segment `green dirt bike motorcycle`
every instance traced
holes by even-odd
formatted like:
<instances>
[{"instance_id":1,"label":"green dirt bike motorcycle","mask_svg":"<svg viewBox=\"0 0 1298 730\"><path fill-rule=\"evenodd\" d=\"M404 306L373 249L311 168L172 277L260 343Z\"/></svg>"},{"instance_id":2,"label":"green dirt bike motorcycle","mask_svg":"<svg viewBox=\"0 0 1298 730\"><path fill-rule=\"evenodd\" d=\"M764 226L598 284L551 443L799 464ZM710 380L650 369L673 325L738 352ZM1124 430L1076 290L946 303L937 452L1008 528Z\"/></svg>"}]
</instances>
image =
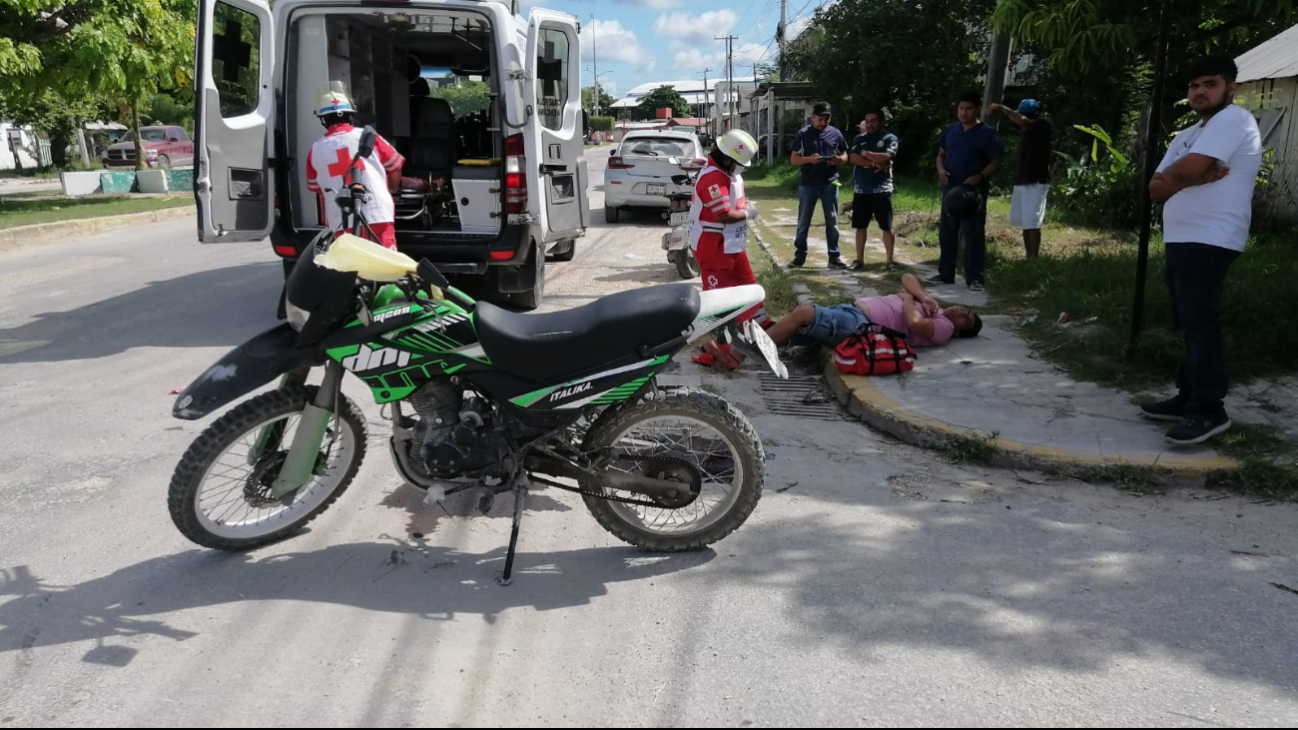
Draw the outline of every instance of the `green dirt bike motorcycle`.
<instances>
[{"instance_id":1,"label":"green dirt bike motorcycle","mask_svg":"<svg viewBox=\"0 0 1298 730\"><path fill-rule=\"evenodd\" d=\"M288 322L260 334L221 358L178 396L172 415L197 420L278 378L279 387L244 401L220 417L191 444L174 471L169 490L169 511L180 532L197 544L221 550L246 550L287 537L327 509L351 484L366 453L367 427L359 406L341 393L342 376L350 371L366 384L392 424L389 452L400 476L435 500L468 489L481 489L480 509L487 510L494 495L510 490L515 494L513 522L502 582L511 577L527 490L535 483L578 492L599 524L629 544L656 551L698 550L740 528L760 499L765 477L764 450L747 417L724 399L700 390L659 388L655 379L687 344L713 331L768 362L778 375L788 377L768 335L750 322L736 328L735 317L765 298L760 285L705 292L683 283L620 292L575 309L547 314L519 314L473 299L453 287L434 267L341 231L369 228L359 213L366 192L354 186L337 197L345 221L340 233L325 229L299 259L285 286ZM367 127L352 166L373 147L373 130ZM311 370L324 368L319 385L306 384Z\"/></svg>"}]
</instances>

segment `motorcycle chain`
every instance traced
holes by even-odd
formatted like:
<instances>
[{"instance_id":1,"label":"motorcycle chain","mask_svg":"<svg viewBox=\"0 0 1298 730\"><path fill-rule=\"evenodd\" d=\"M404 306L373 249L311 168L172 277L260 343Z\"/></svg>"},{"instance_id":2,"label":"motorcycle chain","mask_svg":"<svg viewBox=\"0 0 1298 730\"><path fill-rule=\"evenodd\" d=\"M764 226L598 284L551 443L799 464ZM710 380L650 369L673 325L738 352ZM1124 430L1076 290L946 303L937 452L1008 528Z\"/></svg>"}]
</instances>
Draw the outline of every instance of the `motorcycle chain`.
<instances>
[{"instance_id":1,"label":"motorcycle chain","mask_svg":"<svg viewBox=\"0 0 1298 730\"><path fill-rule=\"evenodd\" d=\"M530 479L535 482L563 490L610 501L640 506L653 507L663 509L680 509L665 506L653 500L619 496L611 494L603 490L590 489L579 486L571 486L543 477L531 475ZM642 460L644 462L669 462L675 464L680 462L676 459L666 459L649 457ZM688 487L692 485L682 483L682 487Z\"/></svg>"}]
</instances>

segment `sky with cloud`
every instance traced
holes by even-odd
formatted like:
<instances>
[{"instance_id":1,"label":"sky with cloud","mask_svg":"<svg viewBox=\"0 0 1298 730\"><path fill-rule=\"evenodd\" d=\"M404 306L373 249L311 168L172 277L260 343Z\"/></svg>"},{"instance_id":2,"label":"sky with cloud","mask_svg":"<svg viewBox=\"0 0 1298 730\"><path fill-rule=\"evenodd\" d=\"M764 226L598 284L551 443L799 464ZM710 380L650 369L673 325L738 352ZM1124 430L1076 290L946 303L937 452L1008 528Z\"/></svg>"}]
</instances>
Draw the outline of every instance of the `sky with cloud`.
<instances>
[{"instance_id":1,"label":"sky with cloud","mask_svg":"<svg viewBox=\"0 0 1298 730\"><path fill-rule=\"evenodd\" d=\"M523 0L523 12L525 17L530 7L537 6L578 15L582 29L583 86L593 85L592 62L597 60L601 84L609 94L617 98L636 86L650 82L701 79L706 68L710 81L725 75L725 41L713 39L718 36L734 35L734 75L751 77L754 63L774 63L778 54L774 40L779 18L779 0L689 0ZM808 21L821 0L789 0L790 38Z\"/></svg>"}]
</instances>

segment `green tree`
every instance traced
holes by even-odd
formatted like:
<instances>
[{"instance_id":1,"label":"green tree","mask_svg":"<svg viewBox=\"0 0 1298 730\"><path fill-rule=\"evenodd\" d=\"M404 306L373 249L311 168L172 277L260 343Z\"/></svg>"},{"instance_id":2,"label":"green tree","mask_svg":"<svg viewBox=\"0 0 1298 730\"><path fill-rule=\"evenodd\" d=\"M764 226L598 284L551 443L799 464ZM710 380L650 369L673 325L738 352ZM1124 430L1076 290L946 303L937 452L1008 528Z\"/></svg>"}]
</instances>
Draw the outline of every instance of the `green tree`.
<instances>
[{"instance_id":1,"label":"green tree","mask_svg":"<svg viewBox=\"0 0 1298 730\"><path fill-rule=\"evenodd\" d=\"M191 93L173 91L156 93L145 107L144 114L152 124L180 126L192 134L194 105Z\"/></svg>"},{"instance_id":2,"label":"green tree","mask_svg":"<svg viewBox=\"0 0 1298 730\"><path fill-rule=\"evenodd\" d=\"M615 124L615 118L610 116L600 116L598 117L590 117L589 121L591 130L603 132L613 131Z\"/></svg>"},{"instance_id":3,"label":"green tree","mask_svg":"<svg viewBox=\"0 0 1298 730\"><path fill-rule=\"evenodd\" d=\"M107 98L138 128L140 107L160 89L184 89L192 80L196 4L191 0L0 0L0 98L17 107L37 105L52 94L61 99ZM137 141L137 165L143 165L144 157Z\"/></svg>"},{"instance_id":4,"label":"green tree","mask_svg":"<svg viewBox=\"0 0 1298 730\"><path fill-rule=\"evenodd\" d=\"M993 16L993 25L1042 54L1044 60L1060 72L1083 75L1092 70L1153 60L1162 0L1000 0ZM1218 53L1235 56L1255 44L1288 28L1295 16L1296 0L1179 0L1174 4L1168 68L1179 72L1188 58L1207 53Z\"/></svg>"},{"instance_id":5,"label":"green tree","mask_svg":"<svg viewBox=\"0 0 1298 730\"><path fill-rule=\"evenodd\" d=\"M594 98L594 86L582 88L582 108L593 111L595 107L593 102ZM600 111L604 112L608 111L616 100L601 88L599 97L600 101L599 106Z\"/></svg>"},{"instance_id":6,"label":"green tree","mask_svg":"<svg viewBox=\"0 0 1298 730\"><path fill-rule=\"evenodd\" d=\"M673 87L664 85L655 89L642 97L635 111L635 118L641 120L653 119L658 108L671 108L675 117L691 117L690 105Z\"/></svg>"},{"instance_id":7,"label":"green tree","mask_svg":"<svg viewBox=\"0 0 1298 730\"><path fill-rule=\"evenodd\" d=\"M462 81L457 85L455 84L438 87L432 90L430 97L444 99L451 105L454 115L458 117L489 108L490 102L489 98L490 88L486 82Z\"/></svg>"},{"instance_id":8,"label":"green tree","mask_svg":"<svg viewBox=\"0 0 1298 730\"><path fill-rule=\"evenodd\" d=\"M1034 57L1033 92L1056 122L1056 148L1070 158L1083 158L1093 142L1085 136L1066 132L1077 124L1113 130L1113 147L1134 157L1140 150L1141 117L1149 102L1152 90L1161 0L1000 0L991 19L994 27L1010 34L1018 48ZM1193 58L1210 52L1235 57L1289 27L1295 20L1296 0L1177 0L1173 5L1165 95L1159 102L1166 131L1173 129L1173 103L1184 98L1185 70ZM1119 176L1117 195L1134 196L1139 175ZM1103 204L1104 197L1090 196Z\"/></svg>"},{"instance_id":9,"label":"green tree","mask_svg":"<svg viewBox=\"0 0 1298 730\"><path fill-rule=\"evenodd\" d=\"M913 170L931 160L937 131L954 120L957 95L968 88L981 88L979 77L987 39L985 22L993 8L994 0L934 0L920 4L910 0L844 0L818 10L807 30L788 48L787 61L792 78L813 81L817 98L833 103L836 125L850 137L855 131L855 124L869 108L882 108L888 115L887 127L902 140L898 167Z\"/></svg>"}]
</instances>

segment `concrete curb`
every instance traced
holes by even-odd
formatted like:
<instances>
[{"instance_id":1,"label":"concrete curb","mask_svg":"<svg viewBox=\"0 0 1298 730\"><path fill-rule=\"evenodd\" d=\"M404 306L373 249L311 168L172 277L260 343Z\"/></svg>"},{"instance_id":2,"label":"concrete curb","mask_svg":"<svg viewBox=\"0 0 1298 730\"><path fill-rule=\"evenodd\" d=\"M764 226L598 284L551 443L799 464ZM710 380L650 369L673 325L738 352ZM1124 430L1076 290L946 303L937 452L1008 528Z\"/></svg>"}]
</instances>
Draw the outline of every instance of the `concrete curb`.
<instances>
[{"instance_id":1,"label":"concrete curb","mask_svg":"<svg viewBox=\"0 0 1298 730\"><path fill-rule=\"evenodd\" d=\"M832 362L832 354L826 349L824 353L824 377L830 389L851 414L871 426L911 445L932 449L942 449L957 441L972 439L987 442L993 449L991 464L1000 467L1051 471L1071 475L1081 475L1115 467L1147 468L1200 486L1210 473L1235 470L1241 466L1238 461L1224 457L1197 457L1165 453L1156 455L1079 451L995 437L988 433L951 424L919 414L885 394L872 383L869 377L842 374ZM780 267L771 247L753 228L755 238L776 267Z\"/></svg>"},{"instance_id":2,"label":"concrete curb","mask_svg":"<svg viewBox=\"0 0 1298 730\"><path fill-rule=\"evenodd\" d=\"M1035 469L1080 475L1098 469L1118 467L1149 468L1163 474L1191 479L1200 483L1209 473L1239 469L1240 463L1227 457L1198 457L1164 453L1159 455L1110 453L1074 450L1001 438L976 430L953 425L918 413L892 399L874 385L869 377L842 374L826 355L824 376L831 390L853 415L872 426L910 444L927 448L942 448L958 440L972 438L988 442L994 449L991 464L1011 468Z\"/></svg>"},{"instance_id":3,"label":"concrete curb","mask_svg":"<svg viewBox=\"0 0 1298 730\"><path fill-rule=\"evenodd\" d=\"M10 228L0 230L0 250L17 247L25 243L37 242L56 237L78 237L122 227L126 227L182 218L195 215L195 208L190 205L151 211L93 218L78 219Z\"/></svg>"}]
</instances>

